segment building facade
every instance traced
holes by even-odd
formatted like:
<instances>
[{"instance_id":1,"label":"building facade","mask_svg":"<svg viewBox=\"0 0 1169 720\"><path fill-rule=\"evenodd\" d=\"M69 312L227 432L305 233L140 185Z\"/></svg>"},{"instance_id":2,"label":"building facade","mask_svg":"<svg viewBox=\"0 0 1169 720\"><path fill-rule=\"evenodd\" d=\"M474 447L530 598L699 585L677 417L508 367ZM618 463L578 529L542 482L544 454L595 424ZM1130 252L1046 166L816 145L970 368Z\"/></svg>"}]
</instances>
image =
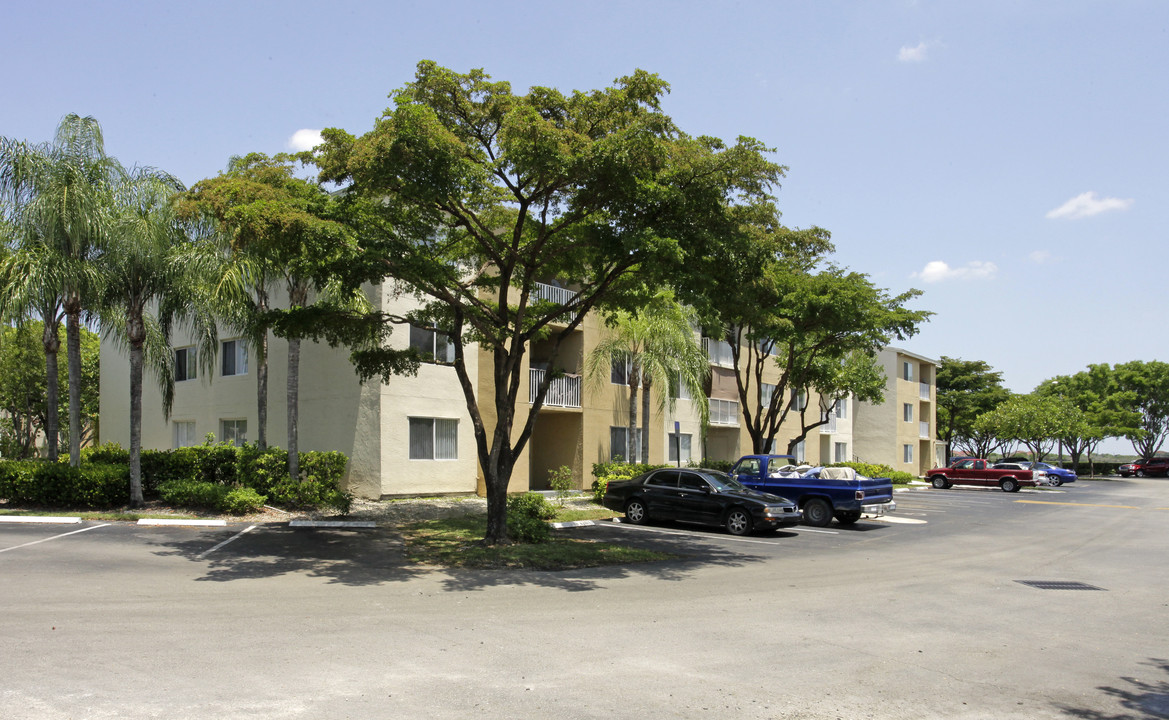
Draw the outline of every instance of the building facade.
<instances>
[{"instance_id":1,"label":"building facade","mask_svg":"<svg viewBox=\"0 0 1169 720\"><path fill-rule=\"evenodd\" d=\"M454 368L441 362L454 357L444 335L429 328L398 327L389 339L392 346L403 349L412 346L440 362L424 362L416 375L360 382L344 350L306 341L300 347L298 444L301 450L339 450L350 458L346 484L355 495L372 498L434 494L484 493L469 410ZM534 342L528 351L515 414L514 433L522 431L544 372L556 372L528 443L513 472L509 490L547 489L551 471L568 466L579 488L590 486L593 464L627 456L629 394L623 362L614 363L608 377L584 378L586 359L608 331L601 317L593 312L561 344L555 368L550 367L551 343ZM200 444L211 434L218 441L255 441L258 429L257 358L241 337L222 336L212 373L204 373L194 345L175 342L176 386L171 416L162 416L160 391L146 378L143 390L143 447L162 449ZM907 444L914 461L931 453L913 425L897 421L897 409L913 395L913 417L933 426L932 379L936 362L890 348L881 354L892 388L884 404L868 408L851 400L840 403L828 424L811 433L796 451L800 459L813 464L859 459L905 468L913 463L891 462ZM640 438L641 417L634 443L647 442L650 463L733 460L752 449L750 437L742 421L732 356L727 342L697 336L711 362L709 425L704 433L695 401L683 395L671 405L660 401L661 388L652 388L648 438ZM126 356L110 343L103 343L101 362L101 441L129 445L129 365ZM267 439L270 445L286 446L287 343L271 336L268 345ZM480 411L488 428L493 425L491 357L487 352L465 352L468 375L476 380ZM366 289L371 302L383 311L401 315L414 307L414 298L395 292L390 282ZM788 421L777 436L774 451L783 453L798 430ZM536 292L553 301L565 302L566 288L538 283ZM894 376L903 357L914 362L913 381ZM768 399L780 372L764 378L763 399ZM797 402L818 402L797 393Z\"/></svg>"}]
</instances>

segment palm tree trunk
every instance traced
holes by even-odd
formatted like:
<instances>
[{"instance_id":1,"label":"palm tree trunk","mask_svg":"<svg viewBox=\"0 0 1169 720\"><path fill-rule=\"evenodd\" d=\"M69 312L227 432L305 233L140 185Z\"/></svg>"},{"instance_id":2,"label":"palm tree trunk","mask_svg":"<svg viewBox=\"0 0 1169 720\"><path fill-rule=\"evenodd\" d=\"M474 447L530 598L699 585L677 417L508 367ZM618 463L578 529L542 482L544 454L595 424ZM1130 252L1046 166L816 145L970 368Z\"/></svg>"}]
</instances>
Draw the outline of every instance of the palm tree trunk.
<instances>
[{"instance_id":1,"label":"palm tree trunk","mask_svg":"<svg viewBox=\"0 0 1169 720\"><path fill-rule=\"evenodd\" d=\"M648 447L649 443L650 401L650 389L651 381L650 377L647 373L643 373L642 390L642 421L641 444L641 463L645 464L649 463Z\"/></svg>"},{"instance_id":2,"label":"palm tree trunk","mask_svg":"<svg viewBox=\"0 0 1169 720\"><path fill-rule=\"evenodd\" d=\"M257 446L260 452L265 452L267 448L267 431L268 373L268 344L267 331L265 328L259 340L259 345L257 375L257 417L258 421L257 436ZM261 280L261 288L257 290L257 298L256 307L258 312L262 313L268 310L268 293L262 288L263 282Z\"/></svg>"},{"instance_id":3,"label":"palm tree trunk","mask_svg":"<svg viewBox=\"0 0 1169 720\"><path fill-rule=\"evenodd\" d=\"M80 303L75 303L73 308L67 310L67 355L68 365L70 466L79 468L80 460L81 417L80 413L81 399L81 372L80 327Z\"/></svg>"},{"instance_id":4,"label":"palm tree trunk","mask_svg":"<svg viewBox=\"0 0 1169 720\"><path fill-rule=\"evenodd\" d=\"M45 429L48 457L50 461L57 461L59 454L59 393L58 352L60 343L54 331L50 340L49 321L46 319L43 341L46 357L46 416Z\"/></svg>"},{"instance_id":5,"label":"palm tree trunk","mask_svg":"<svg viewBox=\"0 0 1169 720\"><path fill-rule=\"evenodd\" d=\"M129 455L130 473L130 507L138 508L144 505L144 501L141 477L141 444L143 351L141 343L131 344L130 357L130 449Z\"/></svg>"},{"instance_id":6,"label":"palm tree trunk","mask_svg":"<svg viewBox=\"0 0 1169 720\"><path fill-rule=\"evenodd\" d=\"M639 369L635 361L631 366L628 379L629 389L629 424L627 434L627 445L626 462L637 463L637 445L636 441L637 421L637 400L639 385Z\"/></svg>"},{"instance_id":7,"label":"palm tree trunk","mask_svg":"<svg viewBox=\"0 0 1169 720\"><path fill-rule=\"evenodd\" d=\"M295 482L299 480L298 435L298 395L299 371L300 339L291 337L288 342L287 414L288 420L288 466L290 478Z\"/></svg>"}]
</instances>

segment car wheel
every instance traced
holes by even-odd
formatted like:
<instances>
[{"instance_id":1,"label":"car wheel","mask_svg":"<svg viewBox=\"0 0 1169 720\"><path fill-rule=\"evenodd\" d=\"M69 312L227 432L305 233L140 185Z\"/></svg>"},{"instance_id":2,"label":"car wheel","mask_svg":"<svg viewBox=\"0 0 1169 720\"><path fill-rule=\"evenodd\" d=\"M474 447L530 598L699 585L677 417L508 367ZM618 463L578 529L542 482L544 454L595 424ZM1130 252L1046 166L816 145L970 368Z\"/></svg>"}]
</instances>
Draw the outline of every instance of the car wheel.
<instances>
[{"instance_id":1,"label":"car wheel","mask_svg":"<svg viewBox=\"0 0 1169 720\"><path fill-rule=\"evenodd\" d=\"M733 508L728 512L725 525L727 530L730 534L739 536L749 534L753 526L753 522L749 513L745 510L741 508Z\"/></svg>"},{"instance_id":2,"label":"car wheel","mask_svg":"<svg viewBox=\"0 0 1169 720\"><path fill-rule=\"evenodd\" d=\"M1019 488L1017 481L1013 478L1003 478L1000 482L1001 489L1005 492L1017 492Z\"/></svg>"},{"instance_id":3,"label":"car wheel","mask_svg":"<svg viewBox=\"0 0 1169 720\"><path fill-rule=\"evenodd\" d=\"M1062 485L1062 480L1058 478L1053 478L1049 481L1052 487L1058 487Z\"/></svg>"},{"instance_id":4,"label":"car wheel","mask_svg":"<svg viewBox=\"0 0 1169 720\"><path fill-rule=\"evenodd\" d=\"M1138 477L1142 478L1146 477L1146 474L1144 470L1139 470L1134 474Z\"/></svg>"},{"instance_id":5,"label":"car wheel","mask_svg":"<svg viewBox=\"0 0 1169 720\"><path fill-rule=\"evenodd\" d=\"M815 527L825 527L832 521L832 509L828 502L822 499L814 498L807 501L803 507L803 520L804 524Z\"/></svg>"},{"instance_id":6,"label":"car wheel","mask_svg":"<svg viewBox=\"0 0 1169 720\"><path fill-rule=\"evenodd\" d=\"M949 488L950 484L944 476L934 476L932 479L932 484L935 489L945 489Z\"/></svg>"},{"instance_id":7,"label":"car wheel","mask_svg":"<svg viewBox=\"0 0 1169 720\"><path fill-rule=\"evenodd\" d=\"M860 518L862 513L859 511L849 511L845 512L843 511L835 514L835 516L838 523L845 526L849 526L855 524Z\"/></svg>"},{"instance_id":8,"label":"car wheel","mask_svg":"<svg viewBox=\"0 0 1169 720\"><path fill-rule=\"evenodd\" d=\"M627 503L625 510L625 517L630 523L639 525L644 524L648 521L648 513L642 500L638 499L633 499Z\"/></svg>"}]
</instances>

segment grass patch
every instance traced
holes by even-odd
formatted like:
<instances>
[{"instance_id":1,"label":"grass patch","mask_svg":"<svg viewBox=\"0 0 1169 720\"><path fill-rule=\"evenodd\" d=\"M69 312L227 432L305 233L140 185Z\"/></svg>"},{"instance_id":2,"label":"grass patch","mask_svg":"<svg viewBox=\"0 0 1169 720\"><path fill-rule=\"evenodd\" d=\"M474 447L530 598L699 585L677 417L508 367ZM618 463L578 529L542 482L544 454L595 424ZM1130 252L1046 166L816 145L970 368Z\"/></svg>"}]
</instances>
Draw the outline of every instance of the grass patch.
<instances>
[{"instance_id":1,"label":"grass patch","mask_svg":"<svg viewBox=\"0 0 1169 720\"><path fill-rule=\"evenodd\" d=\"M559 508L554 522L563 522L583 520L591 520L606 519L619 516L619 514L600 506L594 506L585 508Z\"/></svg>"},{"instance_id":2,"label":"grass patch","mask_svg":"<svg viewBox=\"0 0 1169 720\"><path fill-rule=\"evenodd\" d=\"M673 559L674 555L606 543L555 537L549 542L537 544L513 544L487 547L481 544L486 532L486 516L475 514L418 523L401 528L407 544L407 555L410 561L452 567L557 570L617 565ZM558 520L568 519L558 516Z\"/></svg>"}]
</instances>

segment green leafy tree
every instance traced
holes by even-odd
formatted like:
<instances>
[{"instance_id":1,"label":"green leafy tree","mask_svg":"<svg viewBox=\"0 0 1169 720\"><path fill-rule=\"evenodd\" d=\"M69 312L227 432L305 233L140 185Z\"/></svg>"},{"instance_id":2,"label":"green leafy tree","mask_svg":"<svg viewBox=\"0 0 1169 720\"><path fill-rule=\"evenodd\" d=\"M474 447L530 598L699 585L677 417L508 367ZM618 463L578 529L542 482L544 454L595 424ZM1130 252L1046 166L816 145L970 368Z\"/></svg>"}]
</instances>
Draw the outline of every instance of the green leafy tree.
<instances>
[{"instance_id":1,"label":"green leafy tree","mask_svg":"<svg viewBox=\"0 0 1169 720\"><path fill-rule=\"evenodd\" d=\"M789 441L787 454L793 454L796 447L813 430L828 423L838 402L854 396L858 401L878 404L883 402L886 383L886 377L883 369L874 357L861 351L854 351L841 358L823 358L808 369L808 373L802 380L803 385L819 395L818 411L813 418L809 415L810 402L798 406L800 434Z\"/></svg>"},{"instance_id":2,"label":"green leafy tree","mask_svg":"<svg viewBox=\"0 0 1169 720\"><path fill-rule=\"evenodd\" d=\"M1078 464L1082 455L1086 453L1091 457L1102 440L1108 437L1136 436L1141 430L1141 415L1131 408L1136 395L1131 391L1121 391L1116 374L1108 364L1097 364L1071 376L1060 376L1044 381L1035 391L1038 395L1063 397L1073 403L1083 414L1083 421L1074 424L1067 435L1060 439L1064 448L1069 451L1073 464Z\"/></svg>"},{"instance_id":3,"label":"green leafy tree","mask_svg":"<svg viewBox=\"0 0 1169 720\"><path fill-rule=\"evenodd\" d=\"M731 207L765 201L782 168L764 158L766 147L747 137L730 146L715 138L686 136L661 110L660 101L669 86L656 76L640 70L603 90L567 93L538 86L521 95L477 69L462 75L427 61L419 64L414 82L393 94L394 104L362 138L331 128L314 154L324 180L343 184L363 254L337 270L351 283L397 278L426 305L426 311L450 331L455 351L454 369L465 395L488 502L487 544L506 542L506 495L515 462L528 443L553 374L541 381L527 421L515 431L515 411L528 344L539 336L548 348L550 366L555 367L561 346L589 311L605 307L633 308L645 299L646 275L651 269L676 267L686 257L698 257L738 228ZM364 377L407 371L415 357L383 347L353 354L359 373ZM467 374L464 352L475 341L486 359L486 397L479 397L480 380ZM561 280L575 291L569 300L550 300L538 295L536 283ZM346 323L337 318L315 325L338 341ZM384 337L392 325L417 318L377 316Z\"/></svg>"},{"instance_id":4,"label":"green leafy tree","mask_svg":"<svg viewBox=\"0 0 1169 720\"><path fill-rule=\"evenodd\" d=\"M779 224L773 208L755 208L743 231L717 247L703 259L692 263L691 285L697 293L693 300L707 322L723 329L723 336L730 346L742 417L756 453L766 452L794 406L786 400L790 390L805 390L818 383L831 392L846 388L832 386L837 382L855 383L851 388L868 394L872 379L859 373L860 365L851 366L857 373L837 375L830 367L858 354L871 358L893 339L910 338L932 313L908 308L907 304L921 294L916 289L894 296L875 286L868 277L827 263L827 255L834 249L823 229L791 230ZM764 377L774 367L780 372L777 382L765 388ZM789 443L788 452L792 453L800 438ZM817 417L813 426L826 418Z\"/></svg>"},{"instance_id":5,"label":"green leafy tree","mask_svg":"<svg viewBox=\"0 0 1169 720\"><path fill-rule=\"evenodd\" d=\"M316 271L339 251L350 246L349 228L337 220L337 201L317 183L294 176L295 163L286 156L269 157L259 152L232 159L226 172L196 184L183 200L183 211L190 216L207 215L217 224L232 256L218 284L232 300L228 318L244 331L258 355L259 366L257 395L260 447L266 447L267 388L267 335L272 323L269 293L273 279L282 281L290 310L308 307L315 288L330 303L357 311L366 309L364 294L355 289L342 299L335 284L313 281ZM299 362L303 334L286 324L281 331L288 343L287 406L287 443L290 477L298 480Z\"/></svg>"},{"instance_id":6,"label":"green leafy tree","mask_svg":"<svg viewBox=\"0 0 1169 720\"><path fill-rule=\"evenodd\" d=\"M7 214L18 227L18 250L4 263L1 308L8 317L37 312L46 322L47 394L57 393L54 368L59 339L55 336L58 318L65 317L68 370L69 427L82 427L81 313L96 294L99 283L92 261L100 250L112 214L113 190L125 173L119 162L105 153L101 127L95 118L69 115L62 120L52 143L34 145L9 139L0 139L0 194ZM70 465L79 465L81 432L69 433ZM46 428L50 438L56 438L55 427ZM48 407L56 407L56 399L48 398ZM57 448L50 446L50 456L55 456Z\"/></svg>"},{"instance_id":7,"label":"green leafy tree","mask_svg":"<svg viewBox=\"0 0 1169 720\"><path fill-rule=\"evenodd\" d=\"M1126 430L1125 435L1132 443L1135 452L1143 459L1149 459L1160 450L1169 432L1169 364L1158 361L1134 361L1113 366L1118 391L1125 394L1121 400L1124 409L1139 416L1137 427Z\"/></svg>"},{"instance_id":8,"label":"green leafy tree","mask_svg":"<svg viewBox=\"0 0 1169 720\"><path fill-rule=\"evenodd\" d=\"M1059 438L1066 436L1084 422L1082 412L1066 399L1056 396L1028 395L1013 395L983 417L988 416L998 438L1021 443L1028 448L1034 461L1042 461L1055 445Z\"/></svg>"},{"instance_id":9,"label":"green leafy tree","mask_svg":"<svg viewBox=\"0 0 1169 720\"><path fill-rule=\"evenodd\" d=\"M640 462L648 465L650 398L652 387L659 387L658 408L673 408L676 399L671 391L677 384L696 400L703 424L707 424L709 407L705 393L705 384L710 374L710 363L693 332L697 316L693 310L677 302L670 290L662 290L635 313L617 310L608 319L610 330L586 358L586 376L594 386L609 381L612 362L628 362L629 409L628 444L625 456L631 462L636 462L637 399L640 391L642 405Z\"/></svg>"},{"instance_id":10,"label":"green leafy tree","mask_svg":"<svg viewBox=\"0 0 1169 720\"><path fill-rule=\"evenodd\" d=\"M209 308L209 278L199 271L209 265L197 259L202 251L190 238L188 226L175 214L174 196L184 188L174 178L154 172L137 172L118 187L116 213L104 251L96 261L103 281L100 303L105 337L129 348L130 369L130 491L132 507L144 506L141 470L142 386L145 364L151 367L163 390L164 412L168 416L173 398L173 355L169 335L174 321L188 321L198 339L198 356L207 370L212 369L217 337L214 318Z\"/></svg>"},{"instance_id":11,"label":"green leafy tree","mask_svg":"<svg viewBox=\"0 0 1169 720\"><path fill-rule=\"evenodd\" d=\"M1002 385L1001 372L993 371L987 362L942 356L936 379L937 429L938 439L946 442L946 459L948 464L955 444L974 439L974 446L980 446L979 440L972 437L978 434L974 428L974 422L981 415L992 410L1006 400L1011 393Z\"/></svg>"}]
</instances>

